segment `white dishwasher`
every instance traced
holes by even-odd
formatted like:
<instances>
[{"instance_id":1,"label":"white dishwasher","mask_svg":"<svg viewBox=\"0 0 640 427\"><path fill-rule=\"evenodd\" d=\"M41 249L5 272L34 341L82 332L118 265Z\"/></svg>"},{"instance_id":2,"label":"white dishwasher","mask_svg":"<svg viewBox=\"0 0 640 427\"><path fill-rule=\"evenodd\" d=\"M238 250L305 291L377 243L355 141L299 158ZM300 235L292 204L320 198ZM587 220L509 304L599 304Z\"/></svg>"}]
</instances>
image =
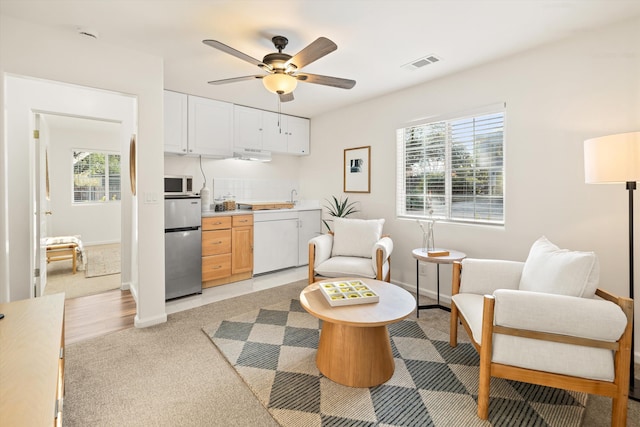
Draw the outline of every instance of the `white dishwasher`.
<instances>
[{"instance_id":1,"label":"white dishwasher","mask_svg":"<svg viewBox=\"0 0 640 427\"><path fill-rule=\"evenodd\" d=\"M298 266L298 211L254 211L254 267L253 271L254 275L291 267Z\"/></svg>"}]
</instances>

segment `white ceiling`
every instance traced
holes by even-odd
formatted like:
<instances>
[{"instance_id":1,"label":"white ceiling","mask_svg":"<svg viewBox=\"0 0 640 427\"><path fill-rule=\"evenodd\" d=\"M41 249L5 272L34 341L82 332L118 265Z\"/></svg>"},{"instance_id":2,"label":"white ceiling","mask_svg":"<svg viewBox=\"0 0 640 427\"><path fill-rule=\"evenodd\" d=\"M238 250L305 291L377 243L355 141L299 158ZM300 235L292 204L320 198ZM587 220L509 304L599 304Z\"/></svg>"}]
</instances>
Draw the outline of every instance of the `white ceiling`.
<instances>
[{"instance_id":1,"label":"white ceiling","mask_svg":"<svg viewBox=\"0 0 640 427\"><path fill-rule=\"evenodd\" d=\"M273 35L283 35L290 40L284 52L293 55L321 35L333 40L339 49L305 67L306 72L353 79L358 82L352 90L346 90L305 83L298 84L293 102L282 103L282 112L307 117L376 97L576 34L585 33L608 24L640 16L640 0L386 0L21 0L0 0L0 13L75 33L80 26L97 33L96 50L105 42L164 57L165 88L274 111L278 108L277 96L266 91L259 80L234 83L222 86L207 85L206 81L261 73L257 67L204 45L202 39L215 39L258 59L275 50L271 41ZM441 62L413 71L402 69L403 65L430 54L440 56Z\"/></svg>"}]
</instances>

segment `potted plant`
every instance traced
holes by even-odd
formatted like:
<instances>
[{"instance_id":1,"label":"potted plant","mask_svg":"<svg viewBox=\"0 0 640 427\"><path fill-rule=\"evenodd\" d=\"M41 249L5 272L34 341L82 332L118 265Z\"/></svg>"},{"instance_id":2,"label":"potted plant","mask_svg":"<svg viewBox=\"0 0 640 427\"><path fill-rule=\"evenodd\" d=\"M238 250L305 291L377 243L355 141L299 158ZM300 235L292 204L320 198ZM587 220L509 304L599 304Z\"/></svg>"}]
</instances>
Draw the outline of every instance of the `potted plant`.
<instances>
[{"instance_id":1,"label":"potted plant","mask_svg":"<svg viewBox=\"0 0 640 427\"><path fill-rule=\"evenodd\" d=\"M353 213L360 212L355 208L356 202L350 202L347 196L343 202L341 197L339 201L335 196L332 196L332 200L325 199L329 203L323 206L328 210L329 215L333 217L346 217ZM327 220L322 219L323 222L327 228L329 232L332 232Z\"/></svg>"}]
</instances>

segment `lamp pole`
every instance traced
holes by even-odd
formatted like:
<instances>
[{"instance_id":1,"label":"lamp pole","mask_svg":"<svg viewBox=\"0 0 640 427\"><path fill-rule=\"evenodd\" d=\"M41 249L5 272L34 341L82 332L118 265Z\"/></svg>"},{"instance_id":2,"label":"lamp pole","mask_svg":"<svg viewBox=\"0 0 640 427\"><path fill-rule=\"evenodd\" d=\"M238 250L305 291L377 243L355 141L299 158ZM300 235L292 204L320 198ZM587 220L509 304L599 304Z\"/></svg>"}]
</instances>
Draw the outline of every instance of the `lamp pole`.
<instances>
[{"instance_id":1,"label":"lamp pole","mask_svg":"<svg viewBox=\"0 0 640 427\"><path fill-rule=\"evenodd\" d=\"M634 223L634 214L633 193L636 188L636 181L627 181L626 186L629 196L629 296L633 301L634 297ZM634 352L635 330L635 309L632 321L632 333L630 365L629 390L629 398L640 402L640 386L636 387L635 371Z\"/></svg>"},{"instance_id":2,"label":"lamp pole","mask_svg":"<svg viewBox=\"0 0 640 427\"><path fill-rule=\"evenodd\" d=\"M636 131L594 138L584 141L584 147L585 183L625 183L628 191L629 205L629 297L634 301L634 210L633 193L640 178L640 131ZM632 318L632 330L631 349L629 372L629 398L640 402L640 383L635 380L635 328L634 319Z\"/></svg>"}]
</instances>

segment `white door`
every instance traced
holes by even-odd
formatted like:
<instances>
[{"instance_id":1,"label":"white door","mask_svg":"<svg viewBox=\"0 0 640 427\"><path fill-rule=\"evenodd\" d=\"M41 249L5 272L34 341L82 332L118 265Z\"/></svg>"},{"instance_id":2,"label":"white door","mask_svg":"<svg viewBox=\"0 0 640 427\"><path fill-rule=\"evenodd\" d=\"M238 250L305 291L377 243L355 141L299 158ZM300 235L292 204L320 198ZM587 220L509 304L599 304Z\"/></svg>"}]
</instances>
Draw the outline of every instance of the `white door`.
<instances>
[{"instance_id":1,"label":"white door","mask_svg":"<svg viewBox=\"0 0 640 427\"><path fill-rule=\"evenodd\" d=\"M40 114L35 114L34 123L33 137L36 149L35 181L35 200L34 223L35 227L34 234L34 269L33 273L34 279L34 297L42 296L46 287L47 273L46 248L45 241L48 236L47 229L47 225L48 217L51 213L49 191L49 149L48 136L41 133L40 124L41 117Z\"/></svg>"}]
</instances>

